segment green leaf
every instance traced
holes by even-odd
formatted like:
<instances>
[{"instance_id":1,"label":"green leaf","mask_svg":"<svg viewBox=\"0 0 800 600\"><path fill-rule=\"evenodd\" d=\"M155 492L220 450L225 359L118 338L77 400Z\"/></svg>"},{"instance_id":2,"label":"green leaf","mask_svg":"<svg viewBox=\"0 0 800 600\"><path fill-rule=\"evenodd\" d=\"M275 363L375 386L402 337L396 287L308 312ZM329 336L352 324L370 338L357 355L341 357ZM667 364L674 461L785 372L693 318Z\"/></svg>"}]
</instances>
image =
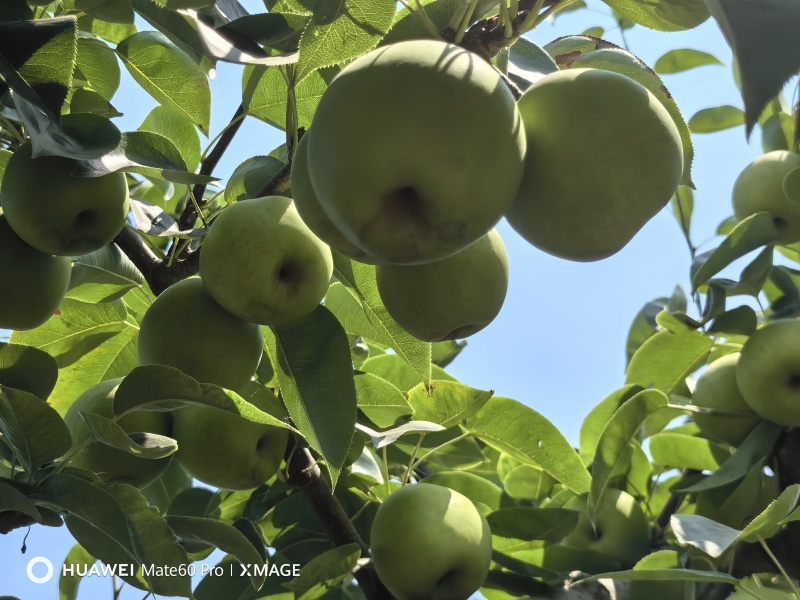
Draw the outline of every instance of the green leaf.
<instances>
[{"instance_id":1,"label":"green leaf","mask_svg":"<svg viewBox=\"0 0 800 600\"><path fill-rule=\"evenodd\" d=\"M271 156L256 156L246 160L237 167L228 180L225 190L225 199L228 204L241 200L255 198L257 193L282 169L285 163Z\"/></svg>"},{"instance_id":2,"label":"green leaf","mask_svg":"<svg viewBox=\"0 0 800 600\"><path fill-rule=\"evenodd\" d=\"M503 491L496 485L483 477L472 473L461 471L446 471L433 474L421 480L421 483L439 485L457 491L468 498L479 507L483 505L488 513L499 509L503 498Z\"/></svg>"},{"instance_id":3,"label":"green leaf","mask_svg":"<svg viewBox=\"0 0 800 600\"><path fill-rule=\"evenodd\" d=\"M78 590L82 577L76 573L71 574L67 574L66 570L62 570L59 580L58 586L59 590L59 600L77 600ZM96 559L87 552L80 544L76 544L69 551L64 561L64 567L75 567L84 566L88 568L95 564Z\"/></svg>"},{"instance_id":4,"label":"green leaf","mask_svg":"<svg viewBox=\"0 0 800 600\"><path fill-rule=\"evenodd\" d=\"M299 324L276 327L273 335L265 328L265 346L269 351L277 372L283 399L294 422L313 448L324 457L334 487L347 457L356 420L357 402L354 375L347 336L338 321L327 308L320 306Z\"/></svg>"},{"instance_id":5,"label":"green leaf","mask_svg":"<svg viewBox=\"0 0 800 600\"><path fill-rule=\"evenodd\" d=\"M702 51L691 49L675 49L669 51L660 57L656 62L653 69L660 74L672 74L684 72L699 67L709 65L721 65L723 64L719 59L712 55Z\"/></svg>"},{"instance_id":6,"label":"green leaf","mask_svg":"<svg viewBox=\"0 0 800 600\"><path fill-rule=\"evenodd\" d=\"M137 29L134 24L125 24L111 23L93 18L87 15L83 15L78 18L78 25L81 31L95 35L100 38L116 44L128 37L136 33Z\"/></svg>"},{"instance_id":7,"label":"green leaf","mask_svg":"<svg viewBox=\"0 0 800 600\"><path fill-rule=\"evenodd\" d=\"M119 88L121 77L120 66L114 51L103 42L93 38L82 37L78 39L77 54L77 61L76 65L79 72L77 76L87 81L88 88L98 93L109 102Z\"/></svg>"},{"instance_id":8,"label":"green leaf","mask_svg":"<svg viewBox=\"0 0 800 600\"><path fill-rule=\"evenodd\" d=\"M257 423L284 428L297 433L293 428L281 420L259 409L236 393L212 384L200 383L175 368L159 365L148 365L134 368L121 382L114 396L114 412L118 417L135 410L145 410L168 411L187 406L197 405L206 406L238 414L244 418Z\"/></svg>"},{"instance_id":9,"label":"green leaf","mask_svg":"<svg viewBox=\"0 0 800 600\"><path fill-rule=\"evenodd\" d=\"M767 421L761 421L737 449L733 456L724 462L717 471L697 483L672 490L678 492L698 492L718 488L740 480L747 476L752 467L766 456L771 455L774 446L781 432L781 426Z\"/></svg>"},{"instance_id":10,"label":"green leaf","mask_svg":"<svg viewBox=\"0 0 800 600\"><path fill-rule=\"evenodd\" d=\"M679 186L675 194L670 201L670 205L672 212L685 235L688 237L691 231L691 222L694 205L694 197L692 188L684 186Z\"/></svg>"},{"instance_id":11,"label":"green leaf","mask_svg":"<svg viewBox=\"0 0 800 600\"><path fill-rule=\"evenodd\" d=\"M90 16L101 20L114 23L129 24L134 22L134 14L129 0L74 0L75 8L80 11L84 12Z\"/></svg>"},{"instance_id":12,"label":"green leaf","mask_svg":"<svg viewBox=\"0 0 800 600\"><path fill-rule=\"evenodd\" d=\"M117 52L133 78L154 98L165 107L186 117L207 136L209 130L211 98L209 85L203 70L193 62L191 58L170 41L166 36L159 32L148 31L135 34L119 43Z\"/></svg>"},{"instance_id":13,"label":"green leaf","mask_svg":"<svg viewBox=\"0 0 800 600\"><path fill-rule=\"evenodd\" d=\"M763 539L768 539L776 535L782 528L784 520L792 513L800 500L800 483L789 486L760 514L747 525L737 538L737 542L753 543Z\"/></svg>"},{"instance_id":14,"label":"green leaf","mask_svg":"<svg viewBox=\"0 0 800 600\"><path fill-rule=\"evenodd\" d=\"M626 373L626 384L639 384L643 387L653 387L666 393L674 393L690 374L702 364L715 344L714 340L700 332L680 324L676 324L657 333L646 341L636 352L631 360Z\"/></svg>"},{"instance_id":15,"label":"green leaf","mask_svg":"<svg viewBox=\"0 0 800 600\"><path fill-rule=\"evenodd\" d=\"M305 594L317 586L327 589L332 588L342 582L350 575L357 565L358 560L361 554L361 550L357 544L347 544L328 551L316 557L301 568L300 575L284 585L293 592L297 598L306 598ZM314 599L319 596L309 596Z\"/></svg>"},{"instance_id":16,"label":"green leaf","mask_svg":"<svg viewBox=\"0 0 800 600\"><path fill-rule=\"evenodd\" d=\"M567 488L578 494L588 491L591 479L578 455L556 427L536 411L514 400L495 396L488 401L477 415L468 420L466 424L467 430L495 449L505 452L524 463L539 467L560 482Z\"/></svg>"},{"instance_id":17,"label":"green leaf","mask_svg":"<svg viewBox=\"0 0 800 600\"><path fill-rule=\"evenodd\" d=\"M239 36L234 42L194 15L169 9L151 0L131 0L131 3L141 17L171 40L186 53L207 73L214 67L214 61L221 60L227 62L243 64L283 65L297 62L297 52L277 56L270 56L255 42Z\"/></svg>"},{"instance_id":18,"label":"green leaf","mask_svg":"<svg viewBox=\"0 0 800 600\"><path fill-rule=\"evenodd\" d=\"M71 273L71 277L67 297L87 303L98 303L107 302L119 299L132 289L144 285L144 277L127 256L114 243L87 255L76 258Z\"/></svg>"},{"instance_id":19,"label":"green leaf","mask_svg":"<svg viewBox=\"0 0 800 600\"><path fill-rule=\"evenodd\" d=\"M657 31L680 31L694 28L701 24L709 18L709 11L702 0L634 0L602 0L622 16L636 23Z\"/></svg>"},{"instance_id":20,"label":"green leaf","mask_svg":"<svg viewBox=\"0 0 800 600\"><path fill-rule=\"evenodd\" d=\"M27 346L0 342L0 385L28 392L46 401L56 385L58 374L58 366L51 356L40 350Z\"/></svg>"},{"instance_id":21,"label":"green leaf","mask_svg":"<svg viewBox=\"0 0 800 600\"><path fill-rule=\"evenodd\" d=\"M412 366L402 358L395 354L381 354L368 359L361 364L359 369L385 379L404 393L408 392L419 383L419 376ZM457 381L451 375L435 365L431 365L432 378L438 380Z\"/></svg>"},{"instance_id":22,"label":"green leaf","mask_svg":"<svg viewBox=\"0 0 800 600\"><path fill-rule=\"evenodd\" d=\"M158 106L150 112L140 126L138 131L145 131L160 135L170 140L179 152L185 164L184 170L194 172L200 163L201 153L200 140L194 125L185 115L174 111L164 106Z\"/></svg>"},{"instance_id":23,"label":"green leaf","mask_svg":"<svg viewBox=\"0 0 800 600\"><path fill-rule=\"evenodd\" d=\"M721 555L736 542L739 531L702 516L690 514L675 514L671 516L670 525L680 545L687 545L695 547L713 558L717 558Z\"/></svg>"},{"instance_id":24,"label":"green leaf","mask_svg":"<svg viewBox=\"0 0 800 600\"><path fill-rule=\"evenodd\" d=\"M137 489L129 485L109 486L108 491L123 511L131 529L135 536L135 546L136 554L141 560L143 564L177 568L191 563L187 553L178 542L166 521L160 514L157 508L149 506L146 500ZM155 595L191 597L191 578L188 573L184 575L172 573L158 573L148 576L143 576L147 581Z\"/></svg>"},{"instance_id":25,"label":"green leaf","mask_svg":"<svg viewBox=\"0 0 800 600\"><path fill-rule=\"evenodd\" d=\"M742 335L749 336L757 330L758 318L754 310L748 306L740 306L723 313L714 320L708 330L708 334L715 334Z\"/></svg>"},{"instance_id":26,"label":"green leaf","mask_svg":"<svg viewBox=\"0 0 800 600\"><path fill-rule=\"evenodd\" d=\"M3 434L5 443L16 452L17 459L27 473L31 474L45 463L53 461L67 452L70 448L72 442L68 428L57 412L46 402L34 395L24 391L0 385L0 430Z\"/></svg>"},{"instance_id":27,"label":"green leaf","mask_svg":"<svg viewBox=\"0 0 800 600\"><path fill-rule=\"evenodd\" d=\"M598 441L595 455L591 467L592 474L587 509L592 521L596 518L596 514L602 504L602 498L610 485L612 476L618 469L621 461L629 460L628 447L638 439L638 434L648 417L667 407L668 399L665 393L654 389L645 389L621 405L604 429Z\"/></svg>"},{"instance_id":28,"label":"green leaf","mask_svg":"<svg viewBox=\"0 0 800 600\"><path fill-rule=\"evenodd\" d=\"M690 469L701 471L716 471L722 462L731 456L727 445L715 443L701 437L669 432L662 432L650 437L650 452L652 456L653 463L658 466Z\"/></svg>"},{"instance_id":29,"label":"green leaf","mask_svg":"<svg viewBox=\"0 0 800 600\"><path fill-rule=\"evenodd\" d=\"M65 298L60 309L60 314L50 319L42 326L34 330L12 333L12 341L32 346L43 350L55 358L59 368L59 379L48 403L61 415L65 414L74 399L94 385L107 379L124 376L138 364L137 338L138 334L138 323L129 314L124 299L100 304L91 304Z\"/></svg>"},{"instance_id":30,"label":"green leaf","mask_svg":"<svg viewBox=\"0 0 800 600\"><path fill-rule=\"evenodd\" d=\"M301 81L307 76L320 68L340 64L347 60L364 54L375 47L392 26L396 11L396 4L390 0L337 0L333 2L314 2L313 14L301 37L299 48L300 55L295 74L296 81Z\"/></svg>"},{"instance_id":31,"label":"green leaf","mask_svg":"<svg viewBox=\"0 0 800 600\"><path fill-rule=\"evenodd\" d=\"M86 424L93 437L104 444L144 459L160 459L174 454L178 448L176 441L168 437L150 433L136 433L128 434L116 422L94 413L78 412Z\"/></svg>"},{"instance_id":32,"label":"green leaf","mask_svg":"<svg viewBox=\"0 0 800 600\"><path fill-rule=\"evenodd\" d=\"M576 527L580 516L579 511L559 508L540 508L512 507L501 509L490 514L487 517L493 535L527 541L538 540L555 543L560 541Z\"/></svg>"},{"instance_id":33,"label":"green leaf","mask_svg":"<svg viewBox=\"0 0 800 600\"><path fill-rule=\"evenodd\" d=\"M590 465L595 455L598 442L604 429L619 407L639 393L643 388L635 384L625 386L613 392L594 407L584 419L580 429L580 455L585 465Z\"/></svg>"},{"instance_id":34,"label":"green leaf","mask_svg":"<svg viewBox=\"0 0 800 600\"><path fill-rule=\"evenodd\" d=\"M704 253L696 258L691 268L693 291L706 282L734 261L754 250L774 242L779 237L771 216L767 213L757 213L746 218L736 225L719 247L714 250Z\"/></svg>"},{"instance_id":35,"label":"green leaf","mask_svg":"<svg viewBox=\"0 0 800 600\"><path fill-rule=\"evenodd\" d=\"M214 519L185 516L167 516L166 521L169 526L179 538L185 541L197 542L210 544L223 551L235 557L244 565L249 566L252 570L250 577L254 587L257 591L265 581L265 575L263 568L265 562L258 550L245 535L233 526ZM258 571L251 568L258 566Z\"/></svg>"},{"instance_id":36,"label":"green leaf","mask_svg":"<svg viewBox=\"0 0 800 600\"><path fill-rule=\"evenodd\" d=\"M83 161L78 164L79 170L93 175L93 176L122 171L138 173L151 178L162 179L182 184L205 183L214 182L216 178L187 171L188 167L180 152L172 141L163 135L147 131L134 131L123 133L114 148L99 160Z\"/></svg>"},{"instance_id":37,"label":"green leaf","mask_svg":"<svg viewBox=\"0 0 800 600\"><path fill-rule=\"evenodd\" d=\"M76 536L77 541L91 554L104 562L111 563L117 558L124 557L121 562L126 563L135 556L133 542L124 511L110 493L111 487L68 473L55 473L40 483L29 497L37 503L45 503L85 523L98 536L96 543L81 536ZM100 533L111 540L116 552L116 556L110 556L104 552L97 552L107 540L101 539ZM72 533L72 529L69 519L66 524Z\"/></svg>"},{"instance_id":38,"label":"green leaf","mask_svg":"<svg viewBox=\"0 0 800 600\"><path fill-rule=\"evenodd\" d=\"M77 23L74 17L62 17L54 19L40 19L29 21L0 22L0 75L17 96L25 100L44 113L26 121L29 130L37 133L49 125L51 120L57 127L61 110L72 82L72 76L77 54ZM38 155L38 149L34 140L34 155ZM0 88L1 93L7 88Z\"/></svg>"},{"instance_id":39,"label":"green leaf","mask_svg":"<svg viewBox=\"0 0 800 600\"><path fill-rule=\"evenodd\" d=\"M786 82L800 70L800 48L796 42L796 33L800 24L800 4L783 0L705 0L712 15L716 20L733 52L737 62L745 108L748 135L750 134L764 108L779 93Z\"/></svg>"},{"instance_id":40,"label":"green leaf","mask_svg":"<svg viewBox=\"0 0 800 600\"><path fill-rule=\"evenodd\" d=\"M243 71L242 90L243 105L248 114L280 129L285 129L288 86L278 67L247 66ZM320 72L314 72L298 83L295 88L296 106L298 114L298 127L309 128L315 110L330 80L337 70L326 69Z\"/></svg>"},{"instance_id":41,"label":"green leaf","mask_svg":"<svg viewBox=\"0 0 800 600\"><path fill-rule=\"evenodd\" d=\"M545 46L545 50L551 55L561 68L596 68L618 73L629 77L644 86L661 102L672 118L680 134L684 156L684 168L681 184L694 189L691 173L694 155L694 150L689 128L684 119L677 104L659 76L639 58L607 41L583 36L570 36L558 39ZM632 2L636 0L619 0L625 2ZM695 2L702 2L702 0L689 0Z\"/></svg>"},{"instance_id":42,"label":"green leaf","mask_svg":"<svg viewBox=\"0 0 800 600\"><path fill-rule=\"evenodd\" d=\"M690 119L688 124L692 133L712 133L744 125L745 121L745 116L744 111L734 106L727 105L703 109L694 114Z\"/></svg>"},{"instance_id":43,"label":"green leaf","mask_svg":"<svg viewBox=\"0 0 800 600\"><path fill-rule=\"evenodd\" d=\"M244 15L218 27L217 31L224 35L232 33L242 35L255 41L264 46L280 51L289 52L297 50L302 32L310 20L310 15L287 13L277 13L273 12L248 15Z\"/></svg>"},{"instance_id":44,"label":"green leaf","mask_svg":"<svg viewBox=\"0 0 800 600\"><path fill-rule=\"evenodd\" d=\"M540 468L525 464L520 464L509 471L502 480L503 485L507 494L513 498L534 500L538 501L547 497L556 482L556 480L546 473Z\"/></svg>"},{"instance_id":45,"label":"green leaf","mask_svg":"<svg viewBox=\"0 0 800 600\"><path fill-rule=\"evenodd\" d=\"M451 427L475 415L486 403L492 396L493 392L481 391L457 382L433 380L428 388L423 384L419 384L408 392L408 401L415 413L413 419L437 423L447 428Z\"/></svg>"},{"instance_id":46,"label":"green leaf","mask_svg":"<svg viewBox=\"0 0 800 600\"><path fill-rule=\"evenodd\" d=\"M520 37L509 50L508 57L508 74L511 80L520 87L523 91L538 79L547 74L558 71L558 66L546 51L524 37Z\"/></svg>"},{"instance_id":47,"label":"green leaf","mask_svg":"<svg viewBox=\"0 0 800 600\"><path fill-rule=\"evenodd\" d=\"M399 389L384 379L370 373L356 372L355 381L357 396L358 408L366 415L369 420L380 428L390 428L402 417L412 414L413 410L405 396Z\"/></svg>"},{"instance_id":48,"label":"green leaf","mask_svg":"<svg viewBox=\"0 0 800 600\"><path fill-rule=\"evenodd\" d=\"M0 514L6 511L15 511L29 516L37 521L41 521L41 515L35 504L28 499L22 492L8 484L0 481Z\"/></svg>"},{"instance_id":49,"label":"green leaf","mask_svg":"<svg viewBox=\"0 0 800 600\"><path fill-rule=\"evenodd\" d=\"M618 571L590 576L581 581L587 581L602 579L637 581L692 581L702 583L722 583L733 585L738 581L735 577L723 572L669 568L664 569L656 568L649 568L641 569L636 567L632 570Z\"/></svg>"},{"instance_id":50,"label":"green leaf","mask_svg":"<svg viewBox=\"0 0 800 600\"><path fill-rule=\"evenodd\" d=\"M417 340L400 327L389 315L379 295L375 275L375 267L352 261L334 251L334 275L342 286L332 285L324 302L340 321L347 332L357 334L394 349L397 354L412 366L422 383L429 384L431 377L431 359L432 353L431 344Z\"/></svg>"}]
</instances>

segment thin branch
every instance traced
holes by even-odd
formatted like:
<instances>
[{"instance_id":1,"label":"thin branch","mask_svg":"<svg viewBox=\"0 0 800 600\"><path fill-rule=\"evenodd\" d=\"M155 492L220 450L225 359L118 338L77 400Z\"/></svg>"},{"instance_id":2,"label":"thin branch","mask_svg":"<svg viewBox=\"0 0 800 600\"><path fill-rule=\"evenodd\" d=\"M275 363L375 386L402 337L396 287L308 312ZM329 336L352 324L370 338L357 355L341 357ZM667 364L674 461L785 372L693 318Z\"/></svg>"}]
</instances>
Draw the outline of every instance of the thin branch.
<instances>
[{"instance_id":1,"label":"thin branch","mask_svg":"<svg viewBox=\"0 0 800 600\"><path fill-rule=\"evenodd\" d=\"M244 121L245 112L244 107L240 104L226 129L217 142L213 149L202 162L199 172L202 175L211 176L222 157L227 150L236 134ZM188 202L179 220L179 226L182 231L192 228L196 222L199 215L193 202ZM195 185L192 191L192 194L200 208L204 205L204 197L207 185L201 183Z\"/></svg>"},{"instance_id":2,"label":"thin branch","mask_svg":"<svg viewBox=\"0 0 800 600\"><path fill-rule=\"evenodd\" d=\"M295 446L287 450L287 483L301 491L305 495L315 512L327 529L331 540L337 546L355 544L359 546L363 557L369 557L369 547L361 537L342 506L336 498L328 482L308 448ZM368 600L393 600L393 596L381 583L373 569L359 568L354 574L360 588Z\"/></svg>"},{"instance_id":3,"label":"thin branch","mask_svg":"<svg viewBox=\"0 0 800 600\"><path fill-rule=\"evenodd\" d=\"M285 165L256 193L255 197L261 197L273 195L282 195L289 191L291 184L290 176L291 168L291 161Z\"/></svg>"}]
</instances>

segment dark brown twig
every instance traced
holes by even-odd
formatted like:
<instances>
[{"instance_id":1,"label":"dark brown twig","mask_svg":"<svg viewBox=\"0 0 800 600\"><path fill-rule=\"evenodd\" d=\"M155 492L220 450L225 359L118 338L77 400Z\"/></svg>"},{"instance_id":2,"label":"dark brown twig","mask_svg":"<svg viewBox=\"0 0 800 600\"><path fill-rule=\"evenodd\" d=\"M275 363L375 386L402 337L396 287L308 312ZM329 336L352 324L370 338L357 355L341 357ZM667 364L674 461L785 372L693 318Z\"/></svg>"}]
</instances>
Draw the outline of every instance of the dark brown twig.
<instances>
[{"instance_id":1,"label":"dark brown twig","mask_svg":"<svg viewBox=\"0 0 800 600\"><path fill-rule=\"evenodd\" d=\"M356 544L361 548L362 557L369 557L369 548L363 540L334 494L328 482L308 448L296 446L287 452L287 483L301 491L305 495L315 512L327 529L332 542L337 546ZM391 593L384 587L373 570L364 568L357 570L354 574L359 586L368 600L393 600Z\"/></svg>"},{"instance_id":2,"label":"dark brown twig","mask_svg":"<svg viewBox=\"0 0 800 600\"><path fill-rule=\"evenodd\" d=\"M198 172L202 175L211 176L222 157L227 150L244 121L244 106L240 104L232 118L229 125L212 150L203 161ZM193 203L188 201L179 219L179 226L182 231L193 228L199 216ZM193 196L200 207L204 206L204 197L207 185L200 183L195 185L192 191Z\"/></svg>"}]
</instances>

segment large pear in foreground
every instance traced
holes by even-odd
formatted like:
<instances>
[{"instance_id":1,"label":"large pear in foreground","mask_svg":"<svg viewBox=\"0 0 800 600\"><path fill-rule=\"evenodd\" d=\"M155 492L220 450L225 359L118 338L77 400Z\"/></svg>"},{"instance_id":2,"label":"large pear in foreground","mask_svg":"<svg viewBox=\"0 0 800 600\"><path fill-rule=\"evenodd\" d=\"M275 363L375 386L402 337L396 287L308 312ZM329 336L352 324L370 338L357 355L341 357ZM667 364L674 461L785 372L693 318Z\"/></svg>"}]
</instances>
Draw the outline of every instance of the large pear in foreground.
<instances>
[{"instance_id":1,"label":"large pear in foreground","mask_svg":"<svg viewBox=\"0 0 800 600\"><path fill-rule=\"evenodd\" d=\"M800 154L786 151L773 151L758 158L744 169L735 182L732 197L735 216L740 220L758 212L769 212L779 233L778 244L790 244L800 241L800 198L791 198L784 186L785 177L796 169L800 169Z\"/></svg>"},{"instance_id":2,"label":"large pear in foreground","mask_svg":"<svg viewBox=\"0 0 800 600\"><path fill-rule=\"evenodd\" d=\"M495 229L455 255L438 262L415 266L397 265L378 266L376 272L379 293L388 312L400 326L420 340L435 342L468 337L486 327L500 312L507 292L509 275L508 259L504 244Z\"/></svg>"},{"instance_id":3,"label":"large pear in foreground","mask_svg":"<svg viewBox=\"0 0 800 600\"><path fill-rule=\"evenodd\" d=\"M648 522L643 510L637 500L627 493L616 489L607 489L601 498L594 527L586 511L586 501L581 497L576 497L563 507L581 511L579 522L573 531L563 541L563 545L589 549L620 561L625 566L632 566L650 551L650 535Z\"/></svg>"},{"instance_id":4,"label":"large pear in foreground","mask_svg":"<svg viewBox=\"0 0 800 600\"><path fill-rule=\"evenodd\" d=\"M740 356L739 352L723 356L711 363L697 382L692 397L693 404L699 407L721 410L717 413L691 413L692 418L704 434L714 440L720 440L737 447L741 443L760 421L743 397L736 382L736 367ZM725 411L731 411L738 414L726 414Z\"/></svg>"},{"instance_id":5,"label":"large pear in foreground","mask_svg":"<svg viewBox=\"0 0 800 600\"><path fill-rule=\"evenodd\" d=\"M350 240L376 259L395 264L422 264L451 256L487 233L510 207L522 176L525 140L514 98L498 72L479 57L458 46L430 40L414 40L381 47L353 61L342 70L325 91L314 116L308 150L311 179L319 200L332 221Z\"/></svg>"},{"instance_id":6,"label":"large pear in foreground","mask_svg":"<svg viewBox=\"0 0 800 600\"><path fill-rule=\"evenodd\" d=\"M300 140L293 156L291 168L291 193L297 211L304 222L318 238L327 244L333 249L353 259L363 263L376 264L380 262L369 255L346 238L333 223L322 207L311 182L309 170L307 149L310 132L307 132Z\"/></svg>"},{"instance_id":7,"label":"large pear in foreground","mask_svg":"<svg viewBox=\"0 0 800 600\"><path fill-rule=\"evenodd\" d=\"M108 482L114 484L126 483L140 488L145 487L154 481L166 470L172 458L148 459L135 456L97 441L91 441L71 460L70 465L92 471ZM110 419L114 418L113 402L114 396L122 378L104 381L92 387L76 399L67 412L64 419L70 430L74 449L93 438L80 413L91 413ZM127 433L150 433L166 436L171 436L171 413L151 411L137 411L122 416L116 423Z\"/></svg>"},{"instance_id":8,"label":"large pear in foreground","mask_svg":"<svg viewBox=\"0 0 800 600\"><path fill-rule=\"evenodd\" d=\"M634 80L616 73L592 69L573 69L548 75L532 84L519 101L519 109L523 119L528 145L524 178L513 206L506 216L512 227L534 246L553 255L576 261L595 261L611 256L623 248L644 225L668 203L681 181L683 165L683 153L680 135L669 113L654 95Z\"/></svg>"},{"instance_id":9,"label":"large pear in foreground","mask_svg":"<svg viewBox=\"0 0 800 600\"><path fill-rule=\"evenodd\" d=\"M20 239L9 225L2 211L0 211L0 291L0 329L25 330L37 327L46 322L58 308L69 286L71 270L71 262L68 258L45 254L33 248Z\"/></svg>"},{"instance_id":10,"label":"large pear in foreground","mask_svg":"<svg viewBox=\"0 0 800 600\"><path fill-rule=\"evenodd\" d=\"M254 422L233 413L209 407L196 406L179 409L175 414L173 432L179 446L177 457L186 470L195 478L209 485L230 490L245 490L257 487L274 475L282 462L290 434L287 429ZM242 392L242 396L259 409L281 419L286 417L285 408L270 390L255 382L250 382Z\"/></svg>"},{"instance_id":11,"label":"large pear in foreground","mask_svg":"<svg viewBox=\"0 0 800 600\"><path fill-rule=\"evenodd\" d=\"M203 383L212 383L237 392L250 381L260 362L263 349L263 339L259 326L235 317L220 307L208 293L200 278L191 278L175 284L162 293L146 312L141 324L138 343L139 360L142 365L159 364L174 367Z\"/></svg>"},{"instance_id":12,"label":"large pear in foreground","mask_svg":"<svg viewBox=\"0 0 800 600\"><path fill-rule=\"evenodd\" d=\"M744 344L736 370L736 379L743 397L752 410L763 418L785 426L795 427L800 426L800 320L789 319L770 322L750 336Z\"/></svg>"},{"instance_id":13,"label":"large pear in foreground","mask_svg":"<svg viewBox=\"0 0 800 600\"><path fill-rule=\"evenodd\" d=\"M372 524L371 539L372 558L379 578L398 600L466 600L484 584L491 563L492 539L488 523L467 497L448 488L433 484L420 483L415 485L407 485L391 494L380 507Z\"/></svg>"},{"instance_id":14,"label":"large pear in foreground","mask_svg":"<svg viewBox=\"0 0 800 600\"><path fill-rule=\"evenodd\" d=\"M126 176L120 172L107 174L99 177L78 177L73 175L75 161L66 158L49 156L33 159L31 144L27 142L18 148L9 161L0 190L0 202L11 226L26 243L47 254L70 256L84 255L108 245L124 226L129 207L129 197Z\"/></svg>"},{"instance_id":15,"label":"large pear in foreground","mask_svg":"<svg viewBox=\"0 0 800 600\"><path fill-rule=\"evenodd\" d=\"M254 323L274 326L295 323L311 313L319 304L329 287L333 266L330 248L317 238L302 220L290 198L270 196L241 201L225 209L213 223L203 243L200 261L200 273L209 292L220 305L230 313Z\"/></svg>"}]
</instances>

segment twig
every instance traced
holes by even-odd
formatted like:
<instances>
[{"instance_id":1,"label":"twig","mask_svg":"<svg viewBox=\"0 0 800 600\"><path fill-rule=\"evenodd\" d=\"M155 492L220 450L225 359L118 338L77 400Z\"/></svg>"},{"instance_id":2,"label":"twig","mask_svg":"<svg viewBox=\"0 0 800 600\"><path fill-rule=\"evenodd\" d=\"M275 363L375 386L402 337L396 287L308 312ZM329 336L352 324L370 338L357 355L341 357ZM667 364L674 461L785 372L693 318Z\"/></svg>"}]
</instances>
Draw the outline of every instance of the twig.
<instances>
[{"instance_id":1,"label":"twig","mask_svg":"<svg viewBox=\"0 0 800 600\"><path fill-rule=\"evenodd\" d=\"M663 531L669 523L672 515L676 513L685 497L685 494L671 493L660 513L657 517L655 523L658 529ZM684 469L682 473L682 479L700 472L692 469Z\"/></svg>"},{"instance_id":2,"label":"twig","mask_svg":"<svg viewBox=\"0 0 800 600\"><path fill-rule=\"evenodd\" d=\"M274 195L282 195L289 191L291 184L290 176L291 168L291 161L285 165L256 193L255 197L260 197Z\"/></svg>"},{"instance_id":3,"label":"twig","mask_svg":"<svg viewBox=\"0 0 800 600\"><path fill-rule=\"evenodd\" d=\"M244 107L240 104L226 129L217 142L213 149L202 162L199 171L201 175L211 176L214 170L229 146L244 121ZM192 228L196 222L199 215L193 202L187 202L179 221L179 226L182 231ZM200 182L193 187L192 194L200 208L204 205L204 197L207 185Z\"/></svg>"},{"instance_id":4,"label":"twig","mask_svg":"<svg viewBox=\"0 0 800 600\"><path fill-rule=\"evenodd\" d=\"M308 448L293 446L287 452L287 483L301 491L309 501L313 509L323 524L327 527L330 538L336 546L355 544L359 545L363 557L369 557L369 548L361 537L345 511L334 495L329 484ZM393 600L393 596L388 592L372 569L360 568L354 574L360 588L368 600Z\"/></svg>"}]
</instances>

